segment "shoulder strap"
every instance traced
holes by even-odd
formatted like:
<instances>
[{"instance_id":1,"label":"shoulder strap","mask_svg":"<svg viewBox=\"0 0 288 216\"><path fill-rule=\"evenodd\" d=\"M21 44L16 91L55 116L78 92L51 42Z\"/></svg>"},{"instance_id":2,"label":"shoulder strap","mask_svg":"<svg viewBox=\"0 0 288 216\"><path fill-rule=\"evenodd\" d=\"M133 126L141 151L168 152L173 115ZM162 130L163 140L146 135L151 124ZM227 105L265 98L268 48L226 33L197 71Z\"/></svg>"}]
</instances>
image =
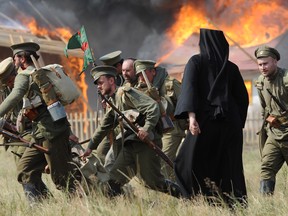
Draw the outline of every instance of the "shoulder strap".
<instances>
[{"instance_id":1,"label":"shoulder strap","mask_svg":"<svg viewBox=\"0 0 288 216\"><path fill-rule=\"evenodd\" d=\"M24 97L27 98L31 88L31 86L33 82L32 73L36 70L33 70L28 72L26 71L22 71L19 73L29 77L29 84L28 89Z\"/></svg>"},{"instance_id":2,"label":"shoulder strap","mask_svg":"<svg viewBox=\"0 0 288 216\"><path fill-rule=\"evenodd\" d=\"M283 84L286 86L284 87L288 87L288 69L282 69L283 75Z\"/></svg>"}]
</instances>

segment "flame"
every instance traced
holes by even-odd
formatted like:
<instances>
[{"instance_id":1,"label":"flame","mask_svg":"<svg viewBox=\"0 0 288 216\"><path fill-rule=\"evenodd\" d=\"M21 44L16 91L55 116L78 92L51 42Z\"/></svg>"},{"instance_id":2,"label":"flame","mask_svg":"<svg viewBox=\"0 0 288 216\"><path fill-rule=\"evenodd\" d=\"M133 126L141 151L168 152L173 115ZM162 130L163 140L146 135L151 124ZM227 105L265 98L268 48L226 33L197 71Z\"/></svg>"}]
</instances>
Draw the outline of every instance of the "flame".
<instances>
[{"instance_id":1,"label":"flame","mask_svg":"<svg viewBox=\"0 0 288 216\"><path fill-rule=\"evenodd\" d=\"M233 46L234 42L243 46L251 46L261 44L273 39L287 31L288 25L286 21L288 18L288 12L283 6L284 0L275 1L267 3L267 2L236 0L235 1L221 0L223 1L215 0L210 2L210 7L208 10L207 5L194 5L190 3L183 4L176 16L175 17L175 21L170 28L166 31L166 36L170 44L170 47L168 52L158 59L157 64L161 63L165 59L170 55L195 33L198 34L200 28L220 29L225 33L230 44ZM167 41L162 44L163 49L167 50Z\"/></svg>"},{"instance_id":2,"label":"flame","mask_svg":"<svg viewBox=\"0 0 288 216\"><path fill-rule=\"evenodd\" d=\"M176 20L174 23L167 32L167 35L169 39L171 39L174 44L174 45L178 46L183 44L193 33L198 32L200 27L209 25L207 20L200 10L192 6L187 4L187 5L182 6L177 16L176 15Z\"/></svg>"},{"instance_id":3,"label":"flame","mask_svg":"<svg viewBox=\"0 0 288 216\"><path fill-rule=\"evenodd\" d=\"M85 81L85 73L80 76L77 74L82 70L83 64L83 60L79 58L75 57L71 57L67 58L63 56L61 59L61 63L65 69L70 78L77 84L82 93L82 99L76 101L72 104L67 107L70 112L83 112L85 118L87 115L87 111L88 109L87 104L88 98L87 91L88 87ZM50 31L47 29L39 26L34 18L30 17L23 17L22 21L28 29L30 29L31 33L38 36L45 37L47 36L60 38L63 42L67 42L72 35L70 29L66 28L55 28L54 31Z\"/></svg>"}]
</instances>

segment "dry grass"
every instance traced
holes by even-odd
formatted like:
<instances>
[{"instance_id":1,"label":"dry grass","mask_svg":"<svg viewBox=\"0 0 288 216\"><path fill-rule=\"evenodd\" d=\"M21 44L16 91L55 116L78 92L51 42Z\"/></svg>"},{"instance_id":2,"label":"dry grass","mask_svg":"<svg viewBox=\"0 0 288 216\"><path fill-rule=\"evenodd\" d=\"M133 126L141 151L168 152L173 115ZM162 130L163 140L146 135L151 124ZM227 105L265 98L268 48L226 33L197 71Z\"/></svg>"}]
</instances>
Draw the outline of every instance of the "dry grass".
<instances>
[{"instance_id":1,"label":"dry grass","mask_svg":"<svg viewBox=\"0 0 288 216\"><path fill-rule=\"evenodd\" d=\"M287 196L287 169L286 165L282 168L277 177L276 191L274 197L263 197L258 193L259 183L259 172L260 162L258 150L250 146L245 148L243 156L244 156L245 173L247 185L249 207L245 209L238 208L234 213L228 209L223 207L215 207L209 206L200 196L198 199L191 201L178 200L165 194L146 189L140 185L137 181L133 180L132 185L135 191L136 198L132 199L120 197L110 200L97 193L81 199L69 199L63 194L55 189L54 185L52 184L49 176L45 175L44 180L53 193L55 197L37 206L32 209L28 206L23 193L21 185L16 180L16 174L15 165L11 154L1 149L0 154L0 162L1 166L0 173L0 185L1 189L0 198L0 215L38 215L81 215L103 215L107 216L120 215L143 215L147 216L176 215L210 215L222 215L262 215L287 215L288 209Z\"/></svg>"}]
</instances>

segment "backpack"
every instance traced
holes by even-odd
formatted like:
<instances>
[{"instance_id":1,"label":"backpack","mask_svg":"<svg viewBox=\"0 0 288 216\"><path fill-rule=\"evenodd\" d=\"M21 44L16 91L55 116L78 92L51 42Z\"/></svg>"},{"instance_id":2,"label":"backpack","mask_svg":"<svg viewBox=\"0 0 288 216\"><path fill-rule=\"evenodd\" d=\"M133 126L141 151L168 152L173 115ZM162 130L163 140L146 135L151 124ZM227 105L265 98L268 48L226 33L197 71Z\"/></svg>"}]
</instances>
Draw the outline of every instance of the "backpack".
<instances>
[{"instance_id":1,"label":"backpack","mask_svg":"<svg viewBox=\"0 0 288 216\"><path fill-rule=\"evenodd\" d=\"M73 103L80 95L80 93L77 88L77 87L68 75L64 71L62 66L58 64L50 64L43 67L42 67L38 70L36 70L32 73L33 81L37 83L41 90L42 94L44 93L42 92L48 93L49 91L52 92L51 89L52 87L54 91L53 93L56 94L56 98L60 101L63 106ZM39 80L40 78L44 76L38 75L37 77L37 73L45 73L45 74L49 81L48 82L50 83L44 82L43 81L45 80ZM45 96L44 99L45 101Z\"/></svg>"}]
</instances>

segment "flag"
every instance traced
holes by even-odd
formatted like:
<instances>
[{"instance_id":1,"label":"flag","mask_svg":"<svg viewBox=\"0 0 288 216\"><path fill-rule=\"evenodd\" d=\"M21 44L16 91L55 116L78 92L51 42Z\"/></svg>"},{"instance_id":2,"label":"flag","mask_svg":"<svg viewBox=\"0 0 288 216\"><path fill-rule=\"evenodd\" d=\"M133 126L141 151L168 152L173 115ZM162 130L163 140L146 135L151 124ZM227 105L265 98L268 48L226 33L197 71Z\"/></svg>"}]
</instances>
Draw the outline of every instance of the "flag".
<instances>
[{"instance_id":1,"label":"flag","mask_svg":"<svg viewBox=\"0 0 288 216\"><path fill-rule=\"evenodd\" d=\"M90 48L88 42L84 26L82 26L81 29L70 38L64 50L64 53L67 58L68 56L67 50L70 49L75 49L80 48L83 50L84 54L84 62L82 71L84 71L87 67L89 64L94 62L93 56Z\"/></svg>"}]
</instances>

